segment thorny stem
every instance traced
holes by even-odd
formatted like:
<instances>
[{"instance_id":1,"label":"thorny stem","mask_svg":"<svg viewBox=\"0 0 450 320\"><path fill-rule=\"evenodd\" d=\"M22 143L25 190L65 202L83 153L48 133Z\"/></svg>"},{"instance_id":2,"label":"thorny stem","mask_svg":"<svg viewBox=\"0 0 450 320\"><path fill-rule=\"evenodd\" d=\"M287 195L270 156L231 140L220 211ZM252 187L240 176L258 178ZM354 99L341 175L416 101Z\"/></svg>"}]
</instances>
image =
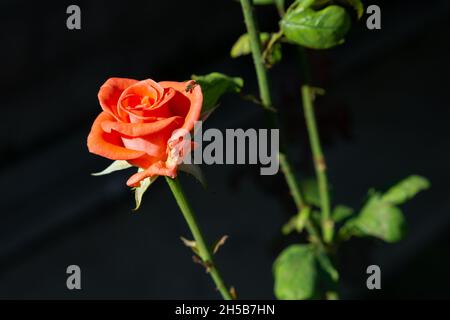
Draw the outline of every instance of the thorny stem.
<instances>
[{"instance_id":1,"label":"thorny stem","mask_svg":"<svg viewBox=\"0 0 450 320\"><path fill-rule=\"evenodd\" d=\"M178 180L179 179L172 179L166 176L166 180L187 223L194 238L198 252L203 264L204 264L221 294L224 300L231 300L233 299L222 278L213 260L211 252L204 239L204 237L196 220L195 215L190 205Z\"/></svg>"}]
</instances>

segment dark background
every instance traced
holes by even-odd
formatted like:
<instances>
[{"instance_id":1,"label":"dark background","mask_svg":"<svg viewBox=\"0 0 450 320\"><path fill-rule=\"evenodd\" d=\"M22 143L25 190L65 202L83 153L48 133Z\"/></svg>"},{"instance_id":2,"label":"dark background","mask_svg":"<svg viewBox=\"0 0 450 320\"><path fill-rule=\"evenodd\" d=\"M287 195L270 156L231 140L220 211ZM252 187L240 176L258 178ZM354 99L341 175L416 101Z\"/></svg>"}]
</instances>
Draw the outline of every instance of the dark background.
<instances>
[{"instance_id":1,"label":"dark background","mask_svg":"<svg viewBox=\"0 0 450 320\"><path fill-rule=\"evenodd\" d=\"M201 74L217 71L245 78L246 92L257 93L251 58L231 59L228 50L244 29L239 3L230 0L158 1L43 1L3 0L0 5L0 81L2 118L0 128L0 298L218 298L207 274L191 260L191 252L180 243L179 236L190 237L185 223L163 180L158 180L146 195L141 209L133 214L133 195L125 184L129 171L102 177L89 176L109 165L109 161L88 153L85 141L91 124L100 110L96 96L100 85L110 76L162 80L186 80L194 73ZM364 20L354 25L344 45L326 52L309 52L314 70L314 84L325 88L328 94L317 102L317 110L334 196L334 204L345 204L358 208L370 187L382 189L414 172L430 178L433 187L403 207L409 224L409 235L400 243L392 245L373 240L352 240L341 250L342 298L450 298L449 132L449 63L450 4L447 0L420 1L364 1L382 8L382 30L368 31ZM207 191L191 178L181 177L204 230L211 242L226 233L231 237L215 258L228 284L235 286L240 298L273 298L272 261L282 249L299 238L282 236L279 229L295 212L282 177L261 177L257 166L217 166L202 166L210 183ZM290 138L290 151L298 174L305 178L313 173L299 99L299 71L294 49L285 48L283 63L274 67L271 73L276 102ZM209 128L265 127L261 108L229 95L208 121ZM382 291L370 292L365 288L366 267L371 264L379 264L382 271ZM82 291L69 291L66 287L66 266L77 264L82 268ZM71 4L80 5L82 13L82 30L70 31L66 28L66 7ZM261 29L276 30L277 13L271 6L257 9Z\"/></svg>"}]
</instances>

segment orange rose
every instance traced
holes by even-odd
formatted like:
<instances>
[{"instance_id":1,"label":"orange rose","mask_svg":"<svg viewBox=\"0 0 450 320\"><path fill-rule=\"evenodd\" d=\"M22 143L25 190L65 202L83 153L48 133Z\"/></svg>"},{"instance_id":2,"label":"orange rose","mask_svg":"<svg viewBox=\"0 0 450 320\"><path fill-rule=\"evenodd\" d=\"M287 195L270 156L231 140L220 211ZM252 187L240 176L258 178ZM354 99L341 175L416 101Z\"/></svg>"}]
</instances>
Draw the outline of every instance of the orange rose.
<instances>
[{"instance_id":1,"label":"orange rose","mask_svg":"<svg viewBox=\"0 0 450 320\"><path fill-rule=\"evenodd\" d=\"M132 165L145 169L128 178L127 185L132 186L138 186L143 179L156 175L165 175L173 178L177 175L178 153L173 153L172 134L176 129L193 130L194 122L199 119L203 100L201 88L192 81L184 82L156 82L150 79L139 81L131 79L117 78L110 78L101 87L98 94L98 99L103 110L95 120L88 138L87 144L90 152L113 160L126 160Z\"/></svg>"}]
</instances>

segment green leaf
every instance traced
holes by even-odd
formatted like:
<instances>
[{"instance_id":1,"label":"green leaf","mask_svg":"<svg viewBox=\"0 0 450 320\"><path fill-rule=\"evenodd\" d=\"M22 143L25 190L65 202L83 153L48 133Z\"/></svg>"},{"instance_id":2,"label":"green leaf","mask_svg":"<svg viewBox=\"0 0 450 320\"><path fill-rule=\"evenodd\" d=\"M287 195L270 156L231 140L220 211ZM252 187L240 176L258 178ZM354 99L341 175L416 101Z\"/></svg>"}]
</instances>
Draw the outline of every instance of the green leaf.
<instances>
[{"instance_id":1,"label":"green leaf","mask_svg":"<svg viewBox=\"0 0 450 320\"><path fill-rule=\"evenodd\" d=\"M335 268L330 259L326 253L322 251L316 253L317 260L322 269L327 273L334 282L337 282L339 279L339 274L337 270Z\"/></svg>"},{"instance_id":2,"label":"green leaf","mask_svg":"<svg viewBox=\"0 0 450 320\"><path fill-rule=\"evenodd\" d=\"M133 166L126 161L124 160L117 160L112 163L107 168L100 172L96 173L92 173L91 175L96 176L100 176L112 173L113 172L125 169L132 167Z\"/></svg>"},{"instance_id":3,"label":"green leaf","mask_svg":"<svg viewBox=\"0 0 450 320\"><path fill-rule=\"evenodd\" d=\"M278 42L282 37L283 36L282 32L277 32L279 33L272 33L269 40L267 45L266 45L264 50L263 55L264 62L268 68L272 67L272 66L282 60L282 49L281 44L282 43Z\"/></svg>"},{"instance_id":4,"label":"green leaf","mask_svg":"<svg viewBox=\"0 0 450 320\"><path fill-rule=\"evenodd\" d=\"M260 40L262 48L264 49L263 56L265 64L269 67L271 67L282 59L282 50L281 43L277 42L282 38L282 33L271 33L261 32L260 35ZM233 46L231 50L230 54L232 58L237 58L241 56L251 54L251 44L250 37L247 33L239 37L239 38Z\"/></svg>"},{"instance_id":5,"label":"green leaf","mask_svg":"<svg viewBox=\"0 0 450 320\"><path fill-rule=\"evenodd\" d=\"M267 63L271 66L277 63L282 60L282 48L280 43L276 43L275 46L274 44L266 57L267 59Z\"/></svg>"},{"instance_id":6,"label":"green leaf","mask_svg":"<svg viewBox=\"0 0 450 320\"><path fill-rule=\"evenodd\" d=\"M293 300L308 299L314 298L316 294L317 276L316 259L313 247L310 245L292 245L282 251L282 252L274 262L274 269L275 285L274 289L277 299Z\"/></svg>"},{"instance_id":7,"label":"green leaf","mask_svg":"<svg viewBox=\"0 0 450 320\"><path fill-rule=\"evenodd\" d=\"M313 178L307 178L305 179L301 179L300 182L300 188L305 199L306 203L314 205L318 207L320 207L320 197L318 185L317 180Z\"/></svg>"},{"instance_id":8,"label":"green leaf","mask_svg":"<svg viewBox=\"0 0 450 320\"><path fill-rule=\"evenodd\" d=\"M379 194L375 193L370 198L357 217L351 219L343 226L341 230L349 235L362 236L371 236L376 237L390 243L398 242L404 237L406 228L404 216L400 209L387 202L385 202Z\"/></svg>"},{"instance_id":9,"label":"green leaf","mask_svg":"<svg viewBox=\"0 0 450 320\"><path fill-rule=\"evenodd\" d=\"M318 225L321 225L322 221L322 219L321 214L319 210L313 210L310 216L310 219L315 223Z\"/></svg>"},{"instance_id":10,"label":"green leaf","mask_svg":"<svg viewBox=\"0 0 450 320\"><path fill-rule=\"evenodd\" d=\"M138 210L141 204L143 195L150 186L159 176L154 176L147 178L140 182L140 186L134 188L134 191L136 206L133 210L135 211Z\"/></svg>"},{"instance_id":11,"label":"green leaf","mask_svg":"<svg viewBox=\"0 0 450 320\"><path fill-rule=\"evenodd\" d=\"M345 240L352 236L373 236L381 239L387 242L396 242L400 240L404 237L406 226L404 216L400 209L395 206L405 202L415 196L417 193L430 187L430 183L426 178L416 175L412 175L392 187L383 195L374 191L370 191L368 200L362 209L358 216L347 221L339 231L339 237Z\"/></svg>"},{"instance_id":12,"label":"green leaf","mask_svg":"<svg viewBox=\"0 0 450 320\"><path fill-rule=\"evenodd\" d=\"M281 38L281 34L277 33L269 33L264 32L260 33L261 46L265 49L264 54L265 62L268 66L272 66L278 62L282 59L282 49L281 44L277 41ZM231 50L230 54L232 58L236 58L245 55L251 54L251 49L250 38L247 33L239 37L239 38L233 46ZM266 47L270 44L270 48Z\"/></svg>"},{"instance_id":13,"label":"green leaf","mask_svg":"<svg viewBox=\"0 0 450 320\"><path fill-rule=\"evenodd\" d=\"M228 93L236 93L240 92L243 86L243 79L238 77L230 77L226 75L219 73L216 72L205 75L193 75L192 78L194 80L201 86L203 94L203 104L202 113L207 112L212 109L217 105L218 101L223 94Z\"/></svg>"},{"instance_id":14,"label":"green leaf","mask_svg":"<svg viewBox=\"0 0 450 320\"><path fill-rule=\"evenodd\" d=\"M333 209L332 216L332 220L336 221L334 222L339 222L344 220L350 217L354 212L355 211L351 208L343 205L338 205Z\"/></svg>"},{"instance_id":15,"label":"green leaf","mask_svg":"<svg viewBox=\"0 0 450 320\"><path fill-rule=\"evenodd\" d=\"M295 230L300 233L303 229L305 227L306 223L309 219L311 211L311 207L305 207L305 208L301 210L298 214L291 218L282 228L282 232L285 236Z\"/></svg>"},{"instance_id":16,"label":"green leaf","mask_svg":"<svg viewBox=\"0 0 450 320\"><path fill-rule=\"evenodd\" d=\"M296 230L297 221L298 219L298 215L295 215L289 219L289 221L282 226L282 233L283 235L287 235Z\"/></svg>"},{"instance_id":17,"label":"green leaf","mask_svg":"<svg viewBox=\"0 0 450 320\"><path fill-rule=\"evenodd\" d=\"M295 43L309 48L318 49L327 49L343 43L345 36L350 28L351 22L350 17L344 8L336 5L331 5L317 11L311 7L314 1L305 1L286 14L281 21L281 28L286 38Z\"/></svg>"},{"instance_id":18,"label":"green leaf","mask_svg":"<svg viewBox=\"0 0 450 320\"><path fill-rule=\"evenodd\" d=\"M429 181L425 178L417 175L413 175L401 181L392 187L383 195L382 200L396 205L401 204L414 197L420 191L428 189L430 185Z\"/></svg>"},{"instance_id":19,"label":"green leaf","mask_svg":"<svg viewBox=\"0 0 450 320\"><path fill-rule=\"evenodd\" d=\"M251 54L251 52L250 37L248 33L241 35L235 43L232 48L230 54L232 58L236 58L245 55ZM270 39L271 35L270 34L265 32L261 32L260 35L260 39L262 46L265 46Z\"/></svg>"}]
</instances>

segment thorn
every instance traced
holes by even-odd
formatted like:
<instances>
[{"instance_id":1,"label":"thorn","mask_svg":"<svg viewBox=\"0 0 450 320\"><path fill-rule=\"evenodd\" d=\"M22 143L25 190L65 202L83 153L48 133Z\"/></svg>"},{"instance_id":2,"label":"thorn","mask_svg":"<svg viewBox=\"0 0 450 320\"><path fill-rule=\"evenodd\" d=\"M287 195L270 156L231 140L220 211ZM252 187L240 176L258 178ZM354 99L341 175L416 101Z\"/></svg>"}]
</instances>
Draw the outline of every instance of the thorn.
<instances>
[{"instance_id":1,"label":"thorn","mask_svg":"<svg viewBox=\"0 0 450 320\"><path fill-rule=\"evenodd\" d=\"M325 93L325 89L317 87L311 87L311 97L313 101L315 101L317 96L320 95L320 96L324 96L326 92Z\"/></svg>"},{"instance_id":2,"label":"thorn","mask_svg":"<svg viewBox=\"0 0 450 320\"><path fill-rule=\"evenodd\" d=\"M225 236L221 236L223 237L218 240L213 249L213 254L216 254L221 246L223 246L228 238L228 235L223 235Z\"/></svg>"},{"instance_id":3,"label":"thorn","mask_svg":"<svg viewBox=\"0 0 450 320\"><path fill-rule=\"evenodd\" d=\"M198 250L196 242L193 240L189 240L183 237L180 237L180 238L185 246L189 248L197 255L199 255L199 250Z\"/></svg>"},{"instance_id":4,"label":"thorn","mask_svg":"<svg viewBox=\"0 0 450 320\"><path fill-rule=\"evenodd\" d=\"M193 262L202 265L205 269L207 274L208 273L211 271L211 270L213 266L210 262L206 262L202 260L199 256L195 255L193 257L192 255Z\"/></svg>"},{"instance_id":5,"label":"thorn","mask_svg":"<svg viewBox=\"0 0 450 320\"><path fill-rule=\"evenodd\" d=\"M198 256L194 255L192 257L193 262L199 264L203 265L203 262Z\"/></svg>"},{"instance_id":6,"label":"thorn","mask_svg":"<svg viewBox=\"0 0 450 320\"><path fill-rule=\"evenodd\" d=\"M196 242L193 240L189 240L181 236L180 238L185 246L189 247L190 248L196 248Z\"/></svg>"},{"instance_id":7,"label":"thorn","mask_svg":"<svg viewBox=\"0 0 450 320\"><path fill-rule=\"evenodd\" d=\"M235 286L231 286L230 290L229 291L231 296L233 300L237 300L237 293L235 288L233 287Z\"/></svg>"}]
</instances>

